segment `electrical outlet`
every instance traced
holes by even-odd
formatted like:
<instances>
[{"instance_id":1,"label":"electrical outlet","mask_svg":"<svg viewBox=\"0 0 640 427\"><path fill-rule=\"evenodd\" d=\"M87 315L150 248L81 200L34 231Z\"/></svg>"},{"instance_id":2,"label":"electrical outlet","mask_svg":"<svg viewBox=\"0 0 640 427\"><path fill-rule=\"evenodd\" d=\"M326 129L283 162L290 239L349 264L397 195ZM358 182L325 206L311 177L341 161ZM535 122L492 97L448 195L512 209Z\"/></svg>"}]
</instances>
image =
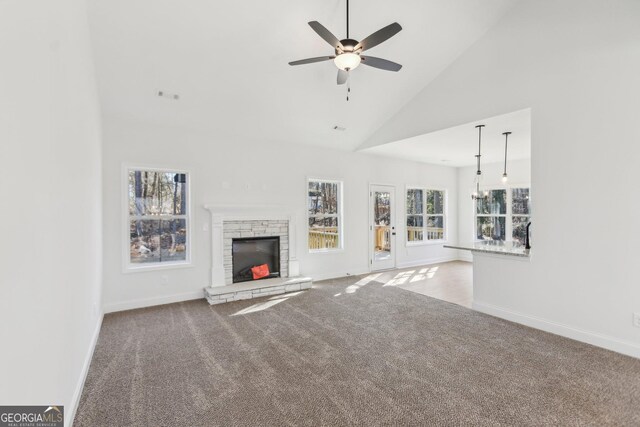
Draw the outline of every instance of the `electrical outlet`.
<instances>
[{"instance_id":1,"label":"electrical outlet","mask_svg":"<svg viewBox=\"0 0 640 427\"><path fill-rule=\"evenodd\" d=\"M636 312L634 313L633 314L633 325L640 328L640 312Z\"/></svg>"}]
</instances>

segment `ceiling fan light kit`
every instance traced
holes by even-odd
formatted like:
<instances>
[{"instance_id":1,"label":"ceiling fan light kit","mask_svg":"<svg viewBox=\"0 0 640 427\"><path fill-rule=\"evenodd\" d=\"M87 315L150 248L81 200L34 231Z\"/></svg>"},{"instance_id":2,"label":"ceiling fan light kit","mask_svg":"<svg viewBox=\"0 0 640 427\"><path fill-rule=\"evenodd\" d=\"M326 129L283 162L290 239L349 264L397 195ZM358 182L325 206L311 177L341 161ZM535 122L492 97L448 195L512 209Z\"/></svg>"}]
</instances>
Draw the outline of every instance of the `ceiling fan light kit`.
<instances>
[{"instance_id":1,"label":"ceiling fan light kit","mask_svg":"<svg viewBox=\"0 0 640 427\"><path fill-rule=\"evenodd\" d=\"M358 67L361 63L376 68L384 70L398 72L402 67L402 65L385 59L368 56L362 56L362 52L372 48L382 43L397 34L403 28L396 22L391 24L377 31L360 41L350 38L349 33L349 1L347 0L346 5L346 38L340 40L328 30L323 25L316 21L312 21L307 24L322 38L334 48L335 55L311 58L289 62L289 65L293 66L326 61L332 59L338 69L337 84L340 85L346 83L349 77L349 72Z\"/></svg>"},{"instance_id":2,"label":"ceiling fan light kit","mask_svg":"<svg viewBox=\"0 0 640 427\"><path fill-rule=\"evenodd\" d=\"M358 67L361 62L361 58L358 54L350 52L347 52L340 54L334 58L334 62L336 66L340 69L348 72Z\"/></svg>"}]
</instances>

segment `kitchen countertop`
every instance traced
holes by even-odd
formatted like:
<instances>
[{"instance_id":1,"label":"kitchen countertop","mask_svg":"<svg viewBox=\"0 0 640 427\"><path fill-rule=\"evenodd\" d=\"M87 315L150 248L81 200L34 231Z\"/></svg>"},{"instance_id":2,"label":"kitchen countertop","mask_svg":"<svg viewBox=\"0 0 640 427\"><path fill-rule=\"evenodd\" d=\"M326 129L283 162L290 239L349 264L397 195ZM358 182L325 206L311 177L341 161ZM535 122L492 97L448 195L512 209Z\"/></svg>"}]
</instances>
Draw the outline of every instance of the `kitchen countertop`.
<instances>
[{"instance_id":1,"label":"kitchen countertop","mask_svg":"<svg viewBox=\"0 0 640 427\"><path fill-rule=\"evenodd\" d=\"M447 248L465 250L469 250L473 252L479 252L503 255L525 257L530 257L530 250L527 249L519 243L510 241L506 242L501 242L487 241L485 242L472 242L460 244L448 244L443 246Z\"/></svg>"}]
</instances>

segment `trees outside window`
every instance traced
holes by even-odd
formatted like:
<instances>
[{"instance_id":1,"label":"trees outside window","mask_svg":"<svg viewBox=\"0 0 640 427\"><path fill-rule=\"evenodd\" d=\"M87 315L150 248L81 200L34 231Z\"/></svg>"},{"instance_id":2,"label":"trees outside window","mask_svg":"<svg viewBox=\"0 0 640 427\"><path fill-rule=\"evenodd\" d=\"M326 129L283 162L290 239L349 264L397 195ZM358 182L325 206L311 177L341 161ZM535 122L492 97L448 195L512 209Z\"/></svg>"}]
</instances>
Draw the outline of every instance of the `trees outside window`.
<instances>
[{"instance_id":1,"label":"trees outside window","mask_svg":"<svg viewBox=\"0 0 640 427\"><path fill-rule=\"evenodd\" d=\"M341 202L342 183L338 181L331 181L314 179L308 181L308 245L310 251L322 251L333 250L342 248L342 209Z\"/></svg>"},{"instance_id":2,"label":"trees outside window","mask_svg":"<svg viewBox=\"0 0 640 427\"><path fill-rule=\"evenodd\" d=\"M529 188L512 188L511 191L512 199L511 203L512 235L512 239L522 244L525 244L526 234L526 226L530 220L530 207Z\"/></svg>"},{"instance_id":3,"label":"trees outside window","mask_svg":"<svg viewBox=\"0 0 640 427\"><path fill-rule=\"evenodd\" d=\"M446 239L446 231L445 205L446 195L444 190L434 190L419 188L407 188L406 209L407 244L429 241L442 241Z\"/></svg>"},{"instance_id":4,"label":"trees outside window","mask_svg":"<svg viewBox=\"0 0 640 427\"><path fill-rule=\"evenodd\" d=\"M424 189L407 189L406 212L407 242L420 242L424 241Z\"/></svg>"},{"instance_id":5,"label":"trees outside window","mask_svg":"<svg viewBox=\"0 0 640 427\"><path fill-rule=\"evenodd\" d=\"M186 173L170 171L131 169L128 173L128 222L129 252L128 263L130 268L188 262L190 238L189 233L188 177Z\"/></svg>"},{"instance_id":6,"label":"trees outside window","mask_svg":"<svg viewBox=\"0 0 640 427\"><path fill-rule=\"evenodd\" d=\"M494 189L487 192L488 196L486 200L479 199L476 203L476 239L487 241L503 241L507 240L507 236L515 242L524 243L526 231L526 225L530 219L530 209L529 188L510 188L508 189Z\"/></svg>"},{"instance_id":7,"label":"trees outside window","mask_svg":"<svg viewBox=\"0 0 640 427\"><path fill-rule=\"evenodd\" d=\"M504 241L506 234L506 219L507 213L506 194L506 190L502 189L496 190L488 190L486 199L478 199L476 203L476 238L479 240L495 240Z\"/></svg>"}]
</instances>

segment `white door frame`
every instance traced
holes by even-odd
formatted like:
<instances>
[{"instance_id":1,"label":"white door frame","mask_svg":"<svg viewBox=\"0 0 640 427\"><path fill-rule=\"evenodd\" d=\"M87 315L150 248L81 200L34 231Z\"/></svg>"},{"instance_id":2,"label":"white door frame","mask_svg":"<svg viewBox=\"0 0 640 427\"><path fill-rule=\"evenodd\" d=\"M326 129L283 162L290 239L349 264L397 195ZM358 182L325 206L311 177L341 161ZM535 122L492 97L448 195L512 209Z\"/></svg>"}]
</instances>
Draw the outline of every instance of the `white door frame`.
<instances>
[{"instance_id":1,"label":"white door frame","mask_svg":"<svg viewBox=\"0 0 640 427\"><path fill-rule=\"evenodd\" d=\"M396 186L389 184L384 184L370 183L369 186L368 208L369 212L368 217L369 237L368 241L369 267L369 272L387 270L396 268L397 259L396 254L397 249L396 240L396 234L397 230L396 223L396 209L395 200ZM374 233L373 224L374 220L373 211L373 191L387 191L391 194L390 207L390 217L391 237L390 235L391 259L385 264L375 264L374 255Z\"/></svg>"}]
</instances>

